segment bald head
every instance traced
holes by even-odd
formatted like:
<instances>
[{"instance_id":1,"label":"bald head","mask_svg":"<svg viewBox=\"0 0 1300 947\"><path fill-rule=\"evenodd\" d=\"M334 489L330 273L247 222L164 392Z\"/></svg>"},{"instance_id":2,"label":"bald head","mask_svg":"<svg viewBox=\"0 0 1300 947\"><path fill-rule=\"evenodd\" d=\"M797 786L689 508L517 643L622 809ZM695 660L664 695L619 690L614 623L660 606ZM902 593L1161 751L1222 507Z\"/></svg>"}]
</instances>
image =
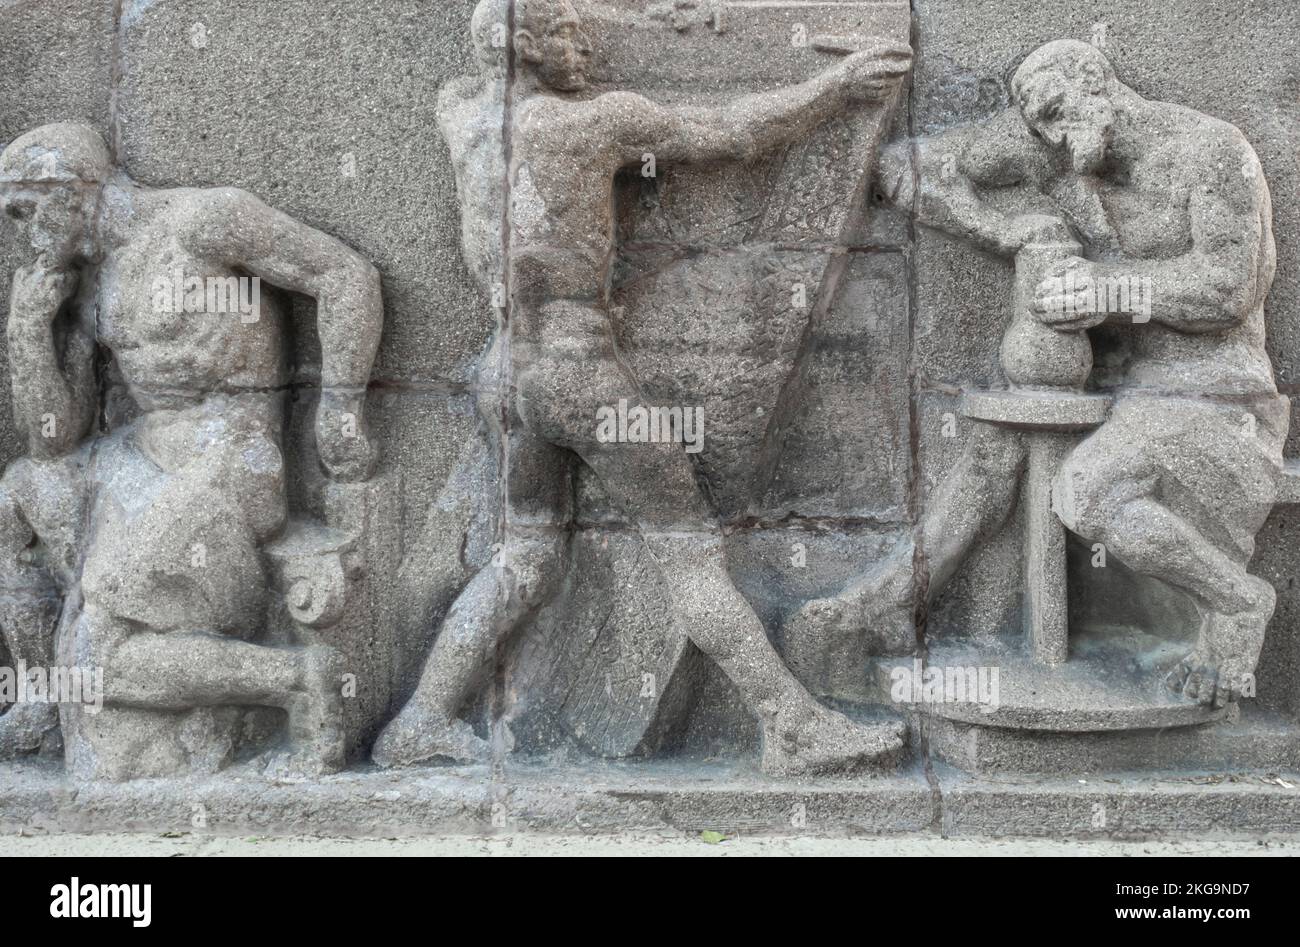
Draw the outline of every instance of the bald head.
<instances>
[{"instance_id":1,"label":"bald head","mask_svg":"<svg viewBox=\"0 0 1300 947\"><path fill-rule=\"evenodd\" d=\"M1113 133L1116 111L1115 101L1121 90L1110 61L1098 50L1085 42L1062 40L1045 44L1029 54L1016 71L1011 82L1012 94L1026 124L1032 132L1054 149L1066 152L1075 171L1081 174L1095 174L1104 163Z\"/></svg>"},{"instance_id":2,"label":"bald head","mask_svg":"<svg viewBox=\"0 0 1300 947\"><path fill-rule=\"evenodd\" d=\"M22 135L0 153L0 185L55 184L98 184L106 179L112 168L111 158L102 138L92 127L74 123L57 123L39 127Z\"/></svg>"},{"instance_id":3,"label":"bald head","mask_svg":"<svg viewBox=\"0 0 1300 947\"><path fill-rule=\"evenodd\" d=\"M1093 93L1101 93L1115 81L1115 73L1108 59L1096 48L1090 44L1074 40L1060 40L1047 43L1030 53L1015 72L1011 83L1012 95L1023 109L1026 100L1038 87L1063 82L1070 83Z\"/></svg>"}]
</instances>

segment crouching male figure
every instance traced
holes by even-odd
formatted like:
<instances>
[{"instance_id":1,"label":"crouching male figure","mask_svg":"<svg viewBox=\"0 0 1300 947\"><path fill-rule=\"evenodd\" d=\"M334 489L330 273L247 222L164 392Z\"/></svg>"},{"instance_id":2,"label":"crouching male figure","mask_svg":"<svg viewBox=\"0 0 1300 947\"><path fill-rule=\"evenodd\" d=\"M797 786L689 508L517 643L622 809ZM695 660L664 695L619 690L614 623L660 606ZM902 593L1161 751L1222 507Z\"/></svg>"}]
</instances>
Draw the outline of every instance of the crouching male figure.
<instances>
[{"instance_id":1,"label":"crouching male figure","mask_svg":"<svg viewBox=\"0 0 1300 947\"><path fill-rule=\"evenodd\" d=\"M315 439L325 472L338 481L366 479L376 459L363 424L364 397L383 322L380 283L374 267L336 239L302 225L236 188L159 190L139 186L114 167L100 135L84 126L57 123L28 132L0 153L0 208L26 234L35 256L14 277L8 332L16 423L27 438L30 456L10 466L0 486L0 530L7 595L0 617L9 648L64 665L104 669L104 709L95 715L71 704L59 707L68 768L76 777L120 779L214 770L228 760L248 706L286 710L290 748L278 761L306 772L342 765L340 673L333 651L317 647L269 647L251 642L264 628L268 584L260 549L284 527L287 513L281 437L286 370L282 316L259 282L315 297L323 360ZM30 748L33 719L0 716L10 749ZM101 378L118 397L112 405L97 403ZM51 585L61 593L61 608L49 609Z\"/></svg>"}]
</instances>

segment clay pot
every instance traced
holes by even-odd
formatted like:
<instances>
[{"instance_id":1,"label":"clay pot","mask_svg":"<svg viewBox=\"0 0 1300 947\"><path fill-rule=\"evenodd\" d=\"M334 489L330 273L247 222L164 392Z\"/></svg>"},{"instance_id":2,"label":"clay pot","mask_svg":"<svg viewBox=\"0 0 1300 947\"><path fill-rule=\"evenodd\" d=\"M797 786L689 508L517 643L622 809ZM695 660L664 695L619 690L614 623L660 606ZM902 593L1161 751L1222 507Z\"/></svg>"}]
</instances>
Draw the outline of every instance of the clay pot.
<instances>
[{"instance_id":1,"label":"clay pot","mask_svg":"<svg viewBox=\"0 0 1300 947\"><path fill-rule=\"evenodd\" d=\"M1015 257L1016 275L1012 298L1012 320L1003 337L1001 348L1001 363L1007 379L1013 388L1058 389L1082 389L1090 374L1093 362L1091 343L1085 331L1060 331L1038 322L1032 306L1038 284L1058 269L1068 258L1080 255L1082 247L1073 240L1059 239L1050 241L1027 243Z\"/></svg>"}]
</instances>

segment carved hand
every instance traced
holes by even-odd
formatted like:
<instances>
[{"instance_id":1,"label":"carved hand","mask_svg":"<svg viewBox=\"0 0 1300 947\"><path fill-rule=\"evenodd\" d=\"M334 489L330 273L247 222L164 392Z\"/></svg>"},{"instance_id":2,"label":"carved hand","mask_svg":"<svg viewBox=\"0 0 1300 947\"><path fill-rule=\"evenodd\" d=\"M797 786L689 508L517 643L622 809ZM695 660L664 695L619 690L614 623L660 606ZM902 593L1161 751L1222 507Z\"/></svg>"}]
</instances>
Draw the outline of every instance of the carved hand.
<instances>
[{"instance_id":1,"label":"carved hand","mask_svg":"<svg viewBox=\"0 0 1300 947\"><path fill-rule=\"evenodd\" d=\"M364 422L365 392L345 391L326 389L322 393L316 419L316 436L319 455L324 469L332 479L344 482L353 482L367 480L374 469L377 459L377 450L371 441Z\"/></svg>"},{"instance_id":2,"label":"carved hand","mask_svg":"<svg viewBox=\"0 0 1300 947\"><path fill-rule=\"evenodd\" d=\"M874 101L884 98L908 72L911 66L912 52L910 46L881 43L850 54L838 67L853 98L866 101Z\"/></svg>"},{"instance_id":3,"label":"carved hand","mask_svg":"<svg viewBox=\"0 0 1300 947\"><path fill-rule=\"evenodd\" d=\"M1097 292L1097 275L1094 263L1079 257L1070 257L1057 271L1048 274L1037 286L1033 305L1035 316L1040 323L1061 331L1080 331L1102 324L1108 315L1105 305L1099 305L1097 300L1106 298Z\"/></svg>"}]
</instances>

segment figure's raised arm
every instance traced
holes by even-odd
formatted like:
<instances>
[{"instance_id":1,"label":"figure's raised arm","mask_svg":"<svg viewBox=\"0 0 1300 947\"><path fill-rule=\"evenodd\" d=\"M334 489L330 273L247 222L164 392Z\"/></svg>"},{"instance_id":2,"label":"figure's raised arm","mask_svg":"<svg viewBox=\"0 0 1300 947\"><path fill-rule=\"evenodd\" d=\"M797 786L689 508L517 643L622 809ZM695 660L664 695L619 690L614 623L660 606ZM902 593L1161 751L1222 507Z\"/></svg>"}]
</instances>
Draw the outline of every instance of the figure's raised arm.
<instances>
[{"instance_id":1,"label":"figure's raised arm","mask_svg":"<svg viewBox=\"0 0 1300 947\"><path fill-rule=\"evenodd\" d=\"M94 366L95 344L92 332L74 318L64 326L57 324L61 309L76 293L80 277L76 272L47 266L40 261L20 267L14 275L7 331L15 425L27 435L28 449L34 457L54 457L73 449L89 429L97 406Z\"/></svg>"},{"instance_id":2,"label":"figure's raised arm","mask_svg":"<svg viewBox=\"0 0 1300 947\"><path fill-rule=\"evenodd\" d=\"M1015 109L1009 109L984 123L959 127L935 136L897 142L880 151L877 193L886 204L912 212L920 222L999 255L1014 255L1029 236L1016 221L987 204L980 192L1038 179L1046 158L1040 146L1029 134Z\"/></svg>"},{"instance_id":3,"label":"figure's raised arm","mask_svg":"<svg viewBox=\"0 0 1300 947\"><path fill-rule=\"evenodd\" d=\"M362 480L372 471L375 456L363 423L366 390L382 331L383 310L379 272L371 263L337 239L301 223L267 205L249 193L230 187L208 192L204 230L210 251L232 266L244 269L277 287L311 296L317 302L317 326L321 347L321 398L316 427L318 446L324 467L335 479Z\"/></svg>"},{"instance_id":4,"label":"figure's raised arm","mask_svg":"<svg viewBox=\"0 0 1300 947\"><path fill-rule=\"evenodd\" d=\"M884 100L910 68L911 50L905 45L881 45L850 54L820 75L797 85L744 96L720 107L673 108L659 105L633 93L608 93L598 100L611 126L623 161L636 164L648 153L668 161L701 162L729 159L752 160L799 138L853 103Z\"/></svg>"}]
</instances>

